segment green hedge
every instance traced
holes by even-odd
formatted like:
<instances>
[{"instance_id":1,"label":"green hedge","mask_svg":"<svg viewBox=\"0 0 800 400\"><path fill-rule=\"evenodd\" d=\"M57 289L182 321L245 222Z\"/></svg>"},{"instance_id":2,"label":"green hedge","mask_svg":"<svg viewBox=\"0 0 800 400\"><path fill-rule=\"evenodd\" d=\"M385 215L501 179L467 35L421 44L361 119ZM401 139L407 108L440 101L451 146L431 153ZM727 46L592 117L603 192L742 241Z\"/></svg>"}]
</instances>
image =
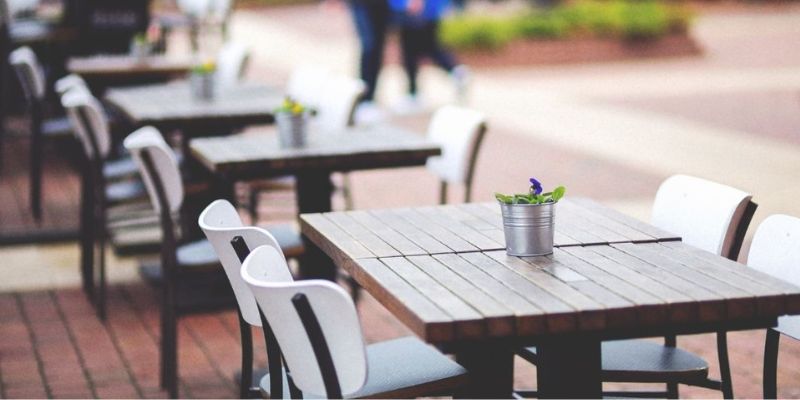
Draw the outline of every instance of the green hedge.
<instances>
[{"instance_id":1,"label":"green hedge","mask_svg":"<svg viewBox=\"0 0 800 400\"><path fill-rule=\"evenodd\" d=\"M440 34L444 43L456 49L497 49L518 38L545 39L557 39L573 37L588 37L617 38L629 40L644 40L658 38L672 32L685 32L691 20L692 16L688 9L681 5L667 4L653 0L578 0L543 11L530 11L519 15L493 16L464 14L444 21Z\"/></svg>"}]
</instances>

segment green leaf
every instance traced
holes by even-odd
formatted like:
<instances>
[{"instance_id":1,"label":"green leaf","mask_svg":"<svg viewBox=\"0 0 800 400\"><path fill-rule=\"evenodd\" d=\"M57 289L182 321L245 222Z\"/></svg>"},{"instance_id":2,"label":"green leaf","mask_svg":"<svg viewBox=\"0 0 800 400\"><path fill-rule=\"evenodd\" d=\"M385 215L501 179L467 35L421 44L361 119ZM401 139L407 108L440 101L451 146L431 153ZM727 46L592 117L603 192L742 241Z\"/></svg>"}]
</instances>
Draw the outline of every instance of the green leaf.
<instances>
[{"instance_id":1,"label":"green leaf","mask_svg":"<svg viewBox=\"0 0 800 400\"><path fill-rule=\"evenodd\" d=\"M565 194L566 190L564 186L559 186L553 190L552 198L554 202L556 202L560 200Z\"/></svg>"},{"instance_id":2,"label":"green leaf","mask_svg":"<svg viewBox=\"0 0 800 400\"><path fill-rule=\"evenodd\" d=\"M513 200L514 200L512 196L505 195L500 193L495 193L495 198L499 201L506 204L513 204Z\"/></svg>"},{"instance_id":3,"label":"green leaf","mask_svg":"<svg viewBox=\"0 0 800 400\"><path fill-rule=\"evenodd\" d=\"M518 194L514 195L514 204L531 204L531 199L526 195L525 195Z\"/></svg>"}]
</instances>

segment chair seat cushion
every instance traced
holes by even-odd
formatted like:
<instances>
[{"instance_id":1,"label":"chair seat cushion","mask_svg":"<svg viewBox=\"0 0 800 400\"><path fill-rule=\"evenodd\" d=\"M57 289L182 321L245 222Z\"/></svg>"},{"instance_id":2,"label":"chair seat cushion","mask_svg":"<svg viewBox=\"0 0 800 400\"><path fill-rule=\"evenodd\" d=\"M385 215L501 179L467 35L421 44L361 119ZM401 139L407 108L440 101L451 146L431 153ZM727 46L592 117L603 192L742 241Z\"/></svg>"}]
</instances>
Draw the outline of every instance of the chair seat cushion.
<instances>
[{"instance_id":1,"label":"chair seat cushion","mask_svg":"<svg viewBox=\"0 0 800 400\"><path fill-rule=\"evenodd\" d=\"M362 389L346 397L353 398L407 398L450 394L457 388L466 382L467 374L465 369L432 347L413 337L404 337L373 344L367 347L368 375L367 381ZM264 394L269 394L269 374L260 381L260 386ZM325 396L317 395L309 395L304 393L304 398L320 398Z\"/></svg>"},{"instance_id":2,"label":"chair seat cushion","mask_svg":"<svg viewBox=\"0 0 800 400\"><path fill-rule=\"evenodd\" d=\"M219 265L219 260L212 246L208 240L203 239L178 246L176 253L177 261L179 267L198 267Z\"/></svg>"},{"instance_id":3,"label":"chair seat cushion","mask_svg":"<svg viewBox=\"0 0 800 400\"><path fill-rule=\"evenodd\" d=\"M274 236L286 257L289 258L296 257L302 255L304 251L303 243L301 234L290 224L277 224L263 227Z\"/></svg>"},{"instance_id":4,"label":"chair seat cushion","mask_svg":"<svg viewBox=\"0 0 800 400\"><path fill-rule=\"evenodd\" d=\"M602 342L602 379L606 382L686 382L706 380L709 367L705 360L691 353L679 348L667 347L662 344L648 340L617 340ZM520 356L534 363L537 361L536 347L528 347L519 352Z\"/></svg>"},{"instance_id":5,"label":"chair seat cushion","mask_svg":"<svg viewBox=\"0 0 800 400\"><path fill-rule=\"evenodd\" d=\"M107 184L105 192L106 200L110 205L114 205L118 204L147 198L147 192L142 180L127 180Z\"/></svg>"},{"instance_id":6,"label":"chair seat cushion","mask_svg":"<svg viewBox=\"0 0 800 400\"><path fill-rule=\"evenodd\" d=\"M800 341L800 316L783 316L778 318L778 326L774 329L779 332Z\"/></svg>"},{"instance_id":7,"label":"chair seat cushion","mask_svg":"<svg viewBox=\"0 0 800 400\"><path fill-rule=\"evenodd\" d=\"M134 160L130 157L125 157L115 160L106 161L103 166L103 175L108 180L116 180L122 178L139 175L138 168Z\"/></svg>"},{"instance_id":8,"label":"chair seat cushion","mask_svg":"<svg viewBox=\"0 0 800 400\"><path fill-rule=\"evenodd\" d=\"M61 117L55 118L47 119L43 121L41 126L42 130L42 135L46 137L72 137L72 127L70 122L67 117Z\"/></svg>"}]
</instances>

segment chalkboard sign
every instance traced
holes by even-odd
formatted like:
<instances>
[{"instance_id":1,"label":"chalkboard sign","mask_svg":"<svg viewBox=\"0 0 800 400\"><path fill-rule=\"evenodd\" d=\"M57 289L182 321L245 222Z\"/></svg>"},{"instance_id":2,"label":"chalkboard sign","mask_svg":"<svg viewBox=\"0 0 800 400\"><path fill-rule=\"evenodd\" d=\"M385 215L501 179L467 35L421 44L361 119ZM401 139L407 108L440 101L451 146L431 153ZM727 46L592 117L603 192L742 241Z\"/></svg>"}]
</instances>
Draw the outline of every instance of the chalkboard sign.
<instances>
[{"instance_id":1,"label":"chalkboard sign","mask_svg":"<svg viewBox=\"0 0 800 400\"><path fill-rule=\"evenodd\" d=\"M65 23L78 28L79 35L78 46L74 53L83 54L110 53L124 53L128 52L131 40L137 33L145 31L150 21L150 6L151 0L66 0L65 7Z\"/></svg>"}]
</instances>

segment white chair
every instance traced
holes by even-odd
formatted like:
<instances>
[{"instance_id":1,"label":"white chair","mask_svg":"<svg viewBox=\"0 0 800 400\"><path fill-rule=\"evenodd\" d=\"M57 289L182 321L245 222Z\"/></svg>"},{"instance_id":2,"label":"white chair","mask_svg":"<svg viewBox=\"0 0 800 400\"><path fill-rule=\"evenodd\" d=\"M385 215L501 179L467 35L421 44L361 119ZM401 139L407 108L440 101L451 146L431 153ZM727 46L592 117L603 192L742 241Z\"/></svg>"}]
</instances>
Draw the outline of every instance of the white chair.
<instances>
[{"instance_id":1,"label":"white chair","mask_svg":"<svg viewBox=\"0 0 800 400\"><path fill-rule=\"evenodd\" d=\"M321 95L325 85L331 75L331 71L326 67L311 65L297 67L293 70L288 80L286 89L288 96L301 103L306 105L311 108L315 109L319 108Z\"/></svg>"},{"instance_id":2,"label":"white chair","mask_svg":"<svg viewBox=\"0 0 800 400\"><path fill-rule=\"evenodd\" d=\"M355 306L348 294L339 286L331 282L316 280L296 282L280 278L287 267L283 258L273 247L263 246L254 250L241 267L241 276L250 287L265 320L272 328L287 365L291 398L313 397L318 396L330 398L405 398L451 394L466 382L466 370L433 348L412 337L396 339L365 346ZM262 390L272 395L269 387L264 387L269 381L266 377L262 381Z\"/></svg>"},{"instance_id":3,"label":"white chair","mask_svg":"<svg viewBox=\"0 0 800 400\"><path fill-rule=\"evenodd\" d=\"M158 130L148 126L135 131L124 140L124 145L132 155L138 166L154 209L159 216L162 240L161 245L161 384L172 398L177 396L177 322L180 315L231 307L235 305L227 284L221 285L225 279L213 249L207 240L188 242L179 240L180 233L186 229L178 229L183 218L176 220L176 216L181 213L185 195L183 183L175 154L165 141Z\"/></svg>"},{"instance_id":4,"label":"white chair","mask_svg":"<svg viewBox=\"0 0 800 400\"><path fill-rule=\"evenodd\" d=\"M733 260L737 259L746 232L757 206L751 199L751 195L740 190L711 181L684 175L675 175L664 181L657 192L654 204L652 222L656 226L682 236L685 243ZM602 342L602 377L605 382L628 382L667 383L667 391L662 393L644 392L608 392L603 394L610 396L665 396L669 398L678 398L678 383L708 388L722 391L725 398L732 398L733 394L727 348L727 332L721 331L716 334L721 377L719 381L708 379L708 363L699 356L677 348L675 335L667 335L663 345L647 340L618 340ZM529 347L518 353L524 358L535 363L536 357L535 348Z\"/></svg>"},{"instance_id":5,"label":"white chair","mask_svg":"<svg viewBox=\"0 0 800 400\"><path fill-rule=\"evenodd\" d=\"M261 319L255 299L247 284L242 280L240 271L242 263L252 249L262 246L270 246L291 257L295 257L303 253L302 241L298 233L291 229L267 229L251 226L243 226L238 213L231 203L225 200L216 200L206 207L199 217L199 224L220 260L233 290L239 307L239 317L242 348L242 367L240 381L240 398L251 398L259 393L257 387L253 388L253 355L252 336L250 326L262 327ZM280 384L282 377L280 358L280 352L268 326L264 330L270 371L272 379L279 379L272 384ZM293 278L288 268L277 271L276 279L290 282ZM287 232L289 239L294 240L295 246L286 245Z\"/></svg>"},{"instance_id":6,"label":"white chair","mask_svg":"<svg viewBox=\"0 0 800 400\"><path fill-rule=\"evenodd\" d=\"M448 184L456 184L463 185L465 190L464 201L468 203L471 199L472 183L477 156L487 128L485 116L477 111L455 106L445 106L436 111L429 125L428 132L429 140L440 145L442 149L442 155L429 158L426 167L440 179L440 204L447 204L447 194Z\"/></svg>"},{"instance_id":7,"label":"white chair","mask_svg":"<svg viewBox=\"0 0 800 400\"><path fill-rule=\"evenodd\" d=\"M217 70L215 76L220 87L225 88L236 85L242 78L245 74L249 64L250 52L246 46L240 43L232 42L228 42L221 49L217 57Z\"/></svg>"},{"instance_id":8,"label":"white chair","mask_svg":"<svg viewBox=\"0 0 800 400\"><path fill-rule=\"evenodd\" d=\"M780 214L769 216L760 224L753 239L748 257L748 266L800 287L800 218ZM777 364L780 336L784 335L796 340L800 340L800 316L783 316L778 319L778 326L767 330L765 346L763 373L763 397L769 399L777 398Z\"/></svg>"},{"instance_id":9,"label":"white chair","mask_svg":"<svg viewBox=\"0 0 800 400\"><path fill-rule=\"evenodd\" d=\"M683 242L715 254L721 255L736 261L749 221L745 224L741 223L749 211L756 211L748 209L752 195L732 187L695 177L683 175L675 175L665 180L658 189L653 207L652 220L653 225L681 235Z\"/></svg>"},{"instance_id":10,"label":"white chair","mask_svg":"<svg viewBox=\"0 0 800 400\"><path fill-rule=\"evenodd\" d=\"M353 115L356 107L366 89L364 82L359 79L341 75L337 76L331 75L322 87L322 92L318 94L319 98L315 120L318 129L324 132L335 132L343 130L353 125Z\"/></svg>"}]
</instances>

